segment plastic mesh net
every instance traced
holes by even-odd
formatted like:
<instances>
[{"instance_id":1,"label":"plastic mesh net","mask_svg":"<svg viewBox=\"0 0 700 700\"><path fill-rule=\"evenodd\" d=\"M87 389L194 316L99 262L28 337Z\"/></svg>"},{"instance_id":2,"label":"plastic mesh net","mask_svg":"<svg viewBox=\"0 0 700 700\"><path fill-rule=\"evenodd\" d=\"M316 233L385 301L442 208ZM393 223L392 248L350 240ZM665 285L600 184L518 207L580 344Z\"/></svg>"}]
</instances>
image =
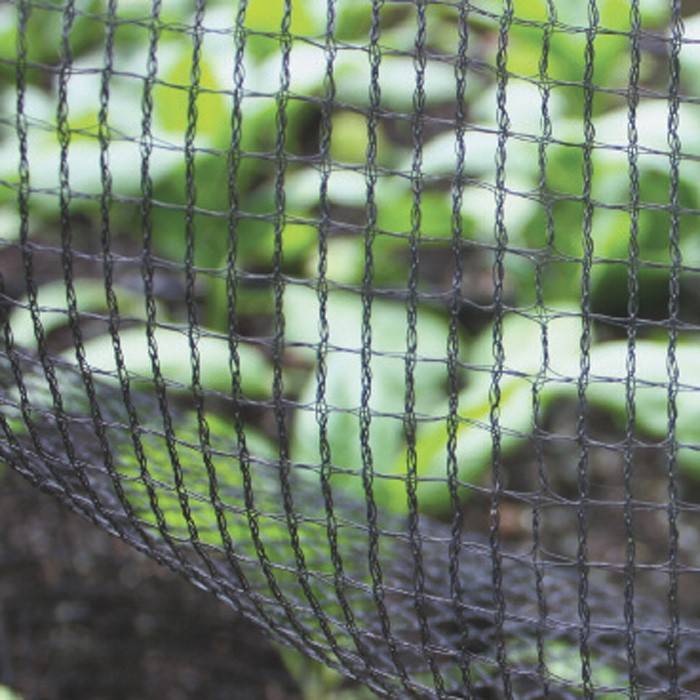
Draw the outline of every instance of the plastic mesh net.
<instances>
[{"instance_id":1,"label":"plastic mesh net","mask_svg":"<svg viewBox=\"0 0 700 700\"><path fill-rule=\"evenodd\" d=\"M2 306L0 453L7 464L76 511L214 594L272 635L390 698L699 697L700 605L695 592L700 565L700 363L698 359L700 119L700 7L677 0L492 0L152 0L9 1L0 5L0 295Z\"/></svg>"}]
</instances>

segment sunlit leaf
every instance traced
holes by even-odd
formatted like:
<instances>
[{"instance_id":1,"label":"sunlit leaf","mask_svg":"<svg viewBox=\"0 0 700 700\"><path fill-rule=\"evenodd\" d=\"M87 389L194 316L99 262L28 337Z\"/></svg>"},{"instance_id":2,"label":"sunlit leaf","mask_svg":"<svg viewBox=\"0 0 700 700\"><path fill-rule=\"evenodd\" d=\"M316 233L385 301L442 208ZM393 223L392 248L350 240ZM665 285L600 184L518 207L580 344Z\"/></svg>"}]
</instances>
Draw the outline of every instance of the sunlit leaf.
<instances>
[{"instance_id":1,"label":"sunlit leaf","mask_svg":"<svg viewBox=\"0 0 700 700\"><path fill-rule=\"evenodd\" d=\"M412 106L413 92L410 81L415 74L415 68L411 58L400 56L385 56L381 62L379 77L383 105L409 110ZM336 76L339 100L357 105L369 104L370 64L364 52L344 52L337 60ZM454 72L450 66L441 62L432 62L426 76L426 99L430 102L448 102L455 99Z\"/></svg>"},{"instance_id":2,"label":"sunlit leaf","mask_svg":"<svg viewBox=\"0 0 700 700\"><path fill-rule=\"evenodd\" d=\"M500 390L497 419L501 437L501 450L506 453L523 442L533 427L532 386L539 373L549 382L541 396L544 405L550 402L560 390L565 391L566 381L578 373L577 359L579 354L580 320L573 316L562 316L548 320L547 329L550 358L549 367L543 368L542 329L540 324L528 318L511 315L504 320L503 328L504 372L498 383ZM491 415L494 403L491 391L493 379L491 372L494 365L492 328L488 327L476 340L468 353L469 364L474 368L466 372L467 386L459 396L457 443L456 452L460 481L473 484L479 483L489 470L493 447ZM420 484L419 496L424 508L435 511L443 511L449 503L449 492L447 488L447 425L445 420L423 426L420 431L417 445L421 477L429 479ZM446 401L442 399L442 414L446 415Z\"/></svg>"},{"instance_id":3,"label":"sunlit leaf","mask_svg":"<svg viewBox=\"0 0 700 700\"><path fill-rule=\"evenodd\" d=\"M7 242L15 241L19 238L20 230L20 218L18 213L15 208L9 205L0 205L0 238Z\"/></svg>"},{"instance_id":4,"label":"sunlit leaf","mask_svg":"<svg viewBox=\"0 0 700 700\"><path fill-rule=\"evenodd\" d=\"M191 51L187 53L187 46L185 43L179 61L163 74L162 80L169 85L158 84L154 93L154 100L156 108L156 117L164 128L181 138L187 128L190 95L188 87L191 82ZM205 89L199 95L196 103L197 111L196 134L213 137L227 124L228 112L228 104L223 96L209 91L218 89L218 83L206 60L200 59L200 86Z\"/></svg>"},{"instance_id":5,"label":"sunlit leaf","mask_svg":"<svg viewBox=\"0 0 700 700\"><path fill-rule=\"evenodd\" d=\"M246 12L246 27L260 32L280 32L285 8L285 0L251 0L248 4ZM312 34L322 30L325 16L325 3L321 0L309 0L303 3L292 3L290 31L294 34Z\"/></svg>"},{"instance_id":6,"label":"sunlit leaf","mask_svg":"<svg viewBox=\"0 0 700 700\"><path fill-rule=\"evenodd\" d=\"M0 686L0 700L22 700L22 697L6 686Z\"/></svg>"},{"instance_id":7,"label":"sunlit leaf","mask_svg":"<svg viewBox=\"0 0 700 700\"><path fill-rule=\"evenodd\" d=\"M66 285L63 280L57 280L40 286L37 291L37 300L40 310L40 320L46 335L69 323ZM78 313L100 314L105 319L108 310L104 281L92 278L76 278L74 282ZM10 322L15 342L22 347L31 348L35 346L36 342L33 323L27 300L24 296L10 312ZM120 315L124 318L144 318L146 313L142 294L133 290L118 286L114 290L119 307Z\"/></svg>"},{"instance_id":8,"label":"sunlit leaf","mask_svg":"<svg viewBox=\"0 0 700 700\"><path fill-rule=\"evenodd\" d=\"M362 463L359 416L362 376L360 348L362 308L360 297L349 293L331 292L327 311L330 330L330 343L338 347L328 354L326 398L329 408L328 436L333 464L351 472L346 475L336 474L333 481L344 490L362 493L362 482L358 468ZM403 416L405 409L405 359L407 322L405 305L375 299L372 310L373 348L376 354L371 359L372 385L369 406L376 413L372 418L369 443L373 454L373 467L377 473L377 490L383 501L396 495L383 487L389 481L380 475L395 476L394 466L405 443ZM427 310L419 309L417 330L419 359L415 371L416 413L429 411L443 393L446 371L443 357L447 336L447 323ZM287 338L290 343L319 344L318 301L313 290L291 287L285 292L285 314L287 321ZM317 393L317 378L311 374L299 400L305 407L295 417L293 446L296 460L313 464L319 464L319 428L313 407ZM402 510L405 499L390 506Z\"/></svg>"},{"instance_id":9,"label":"sunlit leaf","mask_svg":"<svg viewBox=\"0 0 700 700\"><path fill-rule=\"evenodd\" d=\"M669 378L667 366L668 344L660 341L639 341L635 347L636 367L636 382L635 401L637 424L646 433L658 439L665 439L669 430ZM679 388L676 403L677 409L676 438L682 444L679 454L680 463L694 474L700 474L700 429L697 418L700 413L700 375L697 371L696 349L691 345L684 344L677 347L676 354L679 370ZM615 413L622 419L626 412L627 343L623 341L611 341L594 347L591 356L591 373L594 377L587 391L588 399L603 408Z\"/></svg>"},{"instance_id":10,"label":"sunlit leaf","mask_svg":"<svg viewBox=\"0 0 700 700\"><path fill-rule=\"evenodd\" d=\"M160 328L155 332L158 349L158 357L163 377L187 390L192 381L192 364L189 340L186 332ZM226 339L203 335L199 340L202 385L207 388L229 393L231 389L231 374L229 368L229 345ZM242 390L251 395L269 395L272 384L271 371L263 356L255 347L241 343L239 347ZM149 355L145 328L130 328L119 333L126 369L137 379L146 381L153 376L152 363ZM115 375L116 369L111 335L101 335L85 342L85 351L88 363L101 374ZM72 361L74 353L68 350L66 357Z\"/></svg>"}]
</instances>

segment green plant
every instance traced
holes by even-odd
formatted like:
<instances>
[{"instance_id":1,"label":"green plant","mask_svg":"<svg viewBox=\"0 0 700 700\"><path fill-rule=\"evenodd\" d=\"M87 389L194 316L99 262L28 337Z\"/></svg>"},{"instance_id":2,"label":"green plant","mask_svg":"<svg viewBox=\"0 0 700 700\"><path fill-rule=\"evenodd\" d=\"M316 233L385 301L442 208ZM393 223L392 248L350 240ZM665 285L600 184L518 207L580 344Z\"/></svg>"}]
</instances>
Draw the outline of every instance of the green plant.
<instances>
[{"instance_id":1,"label":"green plant","mask_svg":"<svg viewBox=\"0 0 700 700\"><path fill-rule=\"evenodd\" d=\"M492 320L471 316L460 339L457 450L460 480L474 484L486 478L492 456L491 423L498 418L503 454L525 445L534 426L533 391L536 387L544 421L555 400L575 401L579 356L583 207L583 88L586 34L550 26L546 2L517 0L508 30L506 104L511 120L506 146L504 217L509 249L503 260L507 313L503 319L505 355L497 416L492 416ZM250 1L246 18L245 83L257 92L241 100L240 157L235 179L239 206L236 228L237 321L270 336L275 325L273 292L246 284L246 275L269 275L273 269L276 228L282 243L281 273L310 285L287 284L284 296L285 344L284 392L301 406L291 417L291 459L305 466L299 478L316 484L321 466L317 398L318 301L313 282L319 271L319 174L316 163L290 158L285 171L285 218L279 222L273 186L279 165L262 156L274 152L280 65L280 32L284 2ZM194 173L199 211L194 218L196 290L200 319L201 382L205 390L230 393L229 322L228 150L232 139L233 37L229 30L236 14L228 2L212 0L206 11L206 35L200 58L196 124L191 124L192 36L177 30L176 18L192 23L187 3L168 3L161 26L153 101L154 148L149 165L156 200L183 203L185 163L182 147L188 124L195 127L197 152ZM636 110L640 209L629 209L630 165L626 151L629 105L615 91L626 86L630 69L630 18L614 0L600 0L600 24L608 30L595 38L595 85L592 118L597 137L592 152L594 214L591 229L595 258L590 279L592 311L625 318L630 234L636 216L640 316L663 314L669 282L668 213L654 204L668 201L669 177L665 124L668 103L643 96ZM363 464L360 439L361 295L333 289L329 297L326 401L333 487L356 496L362 493L362 469L373 468L377 498L384 509L406 512L405 369L407 318L404 304L375 296L372 306L371 464ZM75 247L92 249L102 214L94 199L101 194L100 135L107 136L112 187L121 197L140 197L142 114L123 105L141 105L144 76L150 26L136 21L117 24L106 131L98 127L99 102L105 22L80 13L69 33L75 71L68 86L69 187L87 196L72 199ZM415 369L419 503L437 514L446 511L448 376L445 360L449 323L446 307L420 305L418 311L418 360ZM363 219L367 195L365 175L369 66L365 52L342 49L335 58L336 103L332 112L330 202L352 221ZM377 165L388 170L376 182L373 283L377 289L405 287L414 204L411 178L391 175L410 172L414 149L409 131L379 120ZM465 186L461 213L463 232L483 268L491 264L482 244L493 244L498 85L489 70L468 74ZM448 128L429 131L422 150L421 234L439 256L438 267L451 265L452 205L456 134ZM327 88L324 46L296 38L289 51L291 78L285 149L293 157L318 154L318 102ZM405 79L412 74L416 16L408 7L386 5L382 11L381 105L391 113L410 113L413 99ZM56 135L56 84L29 65L25 109L30 120L29 161L33 188L58 188L60 150ZM642 328L638 336L637 430L660 440L666 435L665 338L652 328ZM588 402L624 422L626 340L616 328L594 325ZM85 356L100 380L115 386L113 344L105 319L109 311L99 269L74 279L80 322L87 325ZM176 395L187 396L193 372L183 299L156 304L156 337L163 375ZM114 290L123 320L118 331L127 370L139 389L148 389L152 367L144 331L145 311L140 283L127 275L115 279ZM328 278L356 289L365 275L364 231L348 228L328 238ZM16 241L17 134L9 120L0 131L0 236ZM50 342L66 361L76 361L67 329L68 310L64 282L52 278L39 286L40 316ZM270 347L245 336L238 344L241 390L250 399L270 399L274 387ZM53 65L60 63L61 4L33 8L27 27L28 60ZM153 254L181 267L175 281L184 295L181 268L188 252L181 208L152 208ZM693 423L695 377L689 348L680 346L684 385L678 396L680 459L688 474L697 473L699 437ZM494 66L500 2L482 0L470 10L470 51L475 60ZM1 56L0 99L8 115L16 111L12 66L17 39L16 7L0 7ZM426 111L453 114L456 77L447 62L430 60L426 74ZM454 53L458 39L456 7L428 7L428 44L435 53ZM143 233L138 208L111 204L113 246L130 254L140 251ZM60 227L55 198L31 195L31 238L55 241ZM367 42L368 7L340 2L335 32L340 41ZM322 35L326 21L326 2L294 3L290 31L296 37ZM9 316L15 339L27 351L37 349L26 296ZM697 209L698 164L684 158L680 176L680 206ZM698 111L683 102L679 126L684 152L700 149ZM697 259L696 216L681 214L681 247L685 259ZM668 20L665 1L643 2L643 27L660 32ZM640 68L641 84L658 88L664 57L645 53ZM581 28L589 21L584 6L559 4L558 22ZM687 45L681 53L683 86L694 89L698 54ZM538 168L543 125L538 107L546 96L553 132L544 149L545 173ZM207 416L215 430L230 434L230 418L211 410ZM543 368L540 337L547 321L550 365ZM549 211L537 197L543 174L547 191L556 195ZM544 38L551 31L546 77L540 62ZM137 20L137 9L129 4L119 8L120 19ZM541 260L542 287L535 289L535 266ZM442 289L428 268L424 284ZM276 437L253 426L262 442ZM686 19L686 27L700 23L699 15Z\"/></svg>"},{"instance_id":2,"label":"green plant","mask_svg":"<svg viewBox=\"0 0 700 700\"><path fill-rule=\"evenodd\" d=\"M6 686L0 685L0 700L22 700L20 695L15 692Z\"/></svg>"},{"instance_id":3,"label":"green plant","mask_svg":"<svg viewBox=\"0 0 700 700\"><path fill-rule=\"evenodd\" d=\"M297 683L303 700L370 700L374 695L365 687L352 685L337 671L319 662L313 660L290 647L281 645L277 647L285 666L290 674Z\"/></svg>"}]
</instances>

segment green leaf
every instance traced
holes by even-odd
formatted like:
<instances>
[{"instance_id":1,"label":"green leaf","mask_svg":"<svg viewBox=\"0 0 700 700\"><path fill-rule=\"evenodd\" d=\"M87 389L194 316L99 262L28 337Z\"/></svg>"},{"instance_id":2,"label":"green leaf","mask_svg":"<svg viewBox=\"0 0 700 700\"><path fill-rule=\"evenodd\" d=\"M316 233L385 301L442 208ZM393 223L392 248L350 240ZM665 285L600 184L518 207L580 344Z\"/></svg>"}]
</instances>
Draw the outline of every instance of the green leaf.
<instances>
[{"instance_id":1,"label":"green leaf","mask_svg":"<svg viewBox=\"0 0 700 700\"><path fill-rule=\"evenodd\" d=\"M540 324L530 319L512 314L503 319L504 372L499 382L500 395L498 423L501 431L501 449L505 454L522 442L520 435L528 435L533 426L532 389L533 383L543 364ZM459 395L457 442L456 451L460 481L477 484L489 470L493 447L491 428L492 401L490 397L493 361L493 329L489 326L475 341L468 355L471 369L466 372L467 387ZM435 512L445 511L449 504L449 494L446 483L448 458L447 453L448 434L446 420L424 425L419 431L417 447L420 476L425 479L419 486L419 500L423 508ZM547 326L550 361L542 376L549 382L541 395L542 404L546 407L565 386L560 380L577 375L577 359L579 355L580 321L574 315L549 319ZM447 403L443 398L438 414L447 415Z\"/></svg>"},{"instance_id":2,"label":"green leaf","mask_svg":"<svg viewBox=\"0 0 700 700\"><path fill-rule=\"evenodd\" d=\"M68 162L71 189L92 195L101 195L101 177L99 143L94 136L75 136L68 152ZM56 189L59 185L59 171L60 153L55 134L51 131L33 130L29 143L28 153L33 187L40 189ZM129 141L116 141L110 147L109 154L110 168L115 190L121 192L134 192L138 190L140 181L140 156L137 144ZM152 178L156 179L183 166L183 154L176 149L155 148L150 165ZM2 150L7 149L8 157L0 158L0 177L12 182L17 180L17 143L14 136L3 143ZM32 197L33 211L52 219L56 212L56 200L51 197ZM94 204L89 200L73 199L72 209L94 210Z\"/></svg>"},{"instance_id":3,"label":"green leaf","mask_svg":"<svg viewBox=\"0 0 700 700\"><path fill-rule=\"evenodd\" d=\"M349 237L344 236L330 238L328 242L327 277L339 283L355 283L360 282L364 268L364 250L362 240L358 237ZM306 274L310 276L316 274L318 267L318 251L308 259L306 267Z\"/></svg>"},{"instance_id":4,"label":"green leaf","mask_svg":"<svg viewBox=\"0 0 700 700\"><path fill-rule=\"evenodd\" d=\"M365 200L365 182L362 174L350 171L333 171L329 181L329 200L351 207L361 207ZM286 181L286 193L291 206L298 208L310 207L317 203L319 198L320 180L318 172L313 169L306 169L290 175Z\"/></svg>"},{"instance_id":5,"label":"green leaf","mask_svg":"<svg viewBox=\"0 0 700 700\"><path fill-rule=\"evenodd\" d=\"M680 59L683 81L689 84L691 91L697 91L700 87L700 46L695 43L690 43L680 52L679 59ZM687 37L696 37L700 31L700 13L684 18L684 32Z\"/></svg>"},{"instance_id":6,"label":"green leaf","mask_svg":"<svg viewBox=\"0 0 700 700\"><path fill-rule=\"evenodd\" d=\"M5 242L12 242L18 240L20 231L20 217L14 206L9 204L0 204L0 239L4 239Z\"/></svg>"},{"instance_id":7,"label":"green leaf","mask_svg":"<svg viewBox=\"0 0 700 700\"><path fill-rule=\"evenodd\" d=\"M358 294L330 291L327 311L330 330L330 343L339 347L328 353L326 399L329 406L328 435L333 464L345 473L336 473L332 481L346 492L362 494L361 468L362 462L359 416L362 373L360 349L362 345L361 333L362 305ZM385 483L402 483L395 478L402 473L394 467L405 443L403 420L405 397L406 307L402 304L375 299L372 308L372 347L376 354L371 358L372 388L369 406L376 413L372 418L369 442L372 450L378 500L389 509L403 511L405 499L393 503L394 493ZM445 319L421 307L418 311L418 360L415 371L416 412L429 412L442 395L447 376L444 355L448 332ZM316 292L305 288L289 287L285 294L285 312L288 343L305 343L315 347L319 341L318 321L319 310ZM319 430L314 409L317 389L316 377L312 372L299 398L304 408L296 413L293 434L293 453L296 461L319 465Z\"/></svg>"},{"instance_id":8,"label":"green leaf","mask_svg":"<svg viewBox=\"0 0 700 700\"><path fill-rule=\"evenodd\" d=\"M450 193L435 191L423 192L421 199L421 234L433 237L448 237L452 235L452 202ZM413 195L408 191L401 194L396 187L397 192L393 197L383 196L381 198L378 215L378 227L383 230L407 234L411 231L412 225ZM406 245L405 240L394 238L394 248L399 248ZM405 276L405 272L396 269L396 277ZM378 265L380 275L385 272L382 265ZM380 250L378 245L376 253Z\"/></svg>"},{"instance_id":9,"label":"green leaf","mask_svg":"<svg viewBox=\"0 0 700 700\"><path fill-rule=\"evenodd\" d=\"M648 153L639 159L639 167L643 170L653 168L663 171L668 169L668 147L665 129L659 129L659 124L665 124L668 120L668 104L662 101L648 99L640 101L637 110L636 121L639 145L660 153ZM628 119L628 108L624 106L607 112L595 119L596 142L602 144L623 145L628 143L627 125ZM680 110L679 133L684 152L695 152L700 146L700 134L697 114L685 104ZM596 148L594 152L595 162L598 166L609 165L616 169L622 178L627 179L627 154L619 149ZM556 127L557 137L565 140L582 141L582 122L577 116L569 120L561 120Z\"/></svg>"},{"instance_id":10,"label":"green leaf","mask_svg":"<svg viewBox=\"0 0 700 700\"><path fill-rule=\"evenodd\" d=\"M406 110L412 109L413 96L412 81L415 82L415 67L411 58L404 56L384 56L380 63L379 80L383 106ZM370 64L365 52L345 51L338 56L336 65L337 96L339 101L361 106L369 104ZM429 104L454 101L456 92L453 68L444 62L430 61L426 71L425 84L426 99Z\"/></svg>"},{"instance_id":11,"label":"green leaf","mask_svg":"<svg viewBox=\"0 0 700 700\"><path fill-rule=\"evenodd\" d=\"M506 86L506 106L510 120L509 133L534 136L541 135L543 129L541 113L542 95L537 85L529 82L513 81ZM488 132L480 133L475 131L471 137L471 150L480 149L479 140L485 140L490 143L492 155L490 165L492 169L495 165L494 157L498 134L497 120L499 92L496 85L488 84L472 103L470 120L475 127L488 128ZM537 161L522 162L515 158L510 158L515 149L527 144L518 137L510 137L506 143L510 162L508 169L517 168L521 169L528 168L532 173L537 173ZM556 126L558 120L564 113L567 103L563 96L555 90L549 96L548 105L550 116ZM535 57L539 62L539 57L536 53Z\"/></svg>"},{"instance_id":12,"label":"green leaf","mask_svg":"<svg viewBox=\"0 0 700 700\"><path fill-rule=\"evenodd\" d=\"M344 111L333 116L332 125L331 156L337 161L360 164L365 162L368 143L367 120L364 115L348 111ZM382 154L387 147L381 124L378 129L377 149Z\"/></svg>"},{"instance_id":13,"label":"green leaf","mask_svg":"<svg viewBox=\"0 0 700 700\"><path fill-rule=\"evenodd\" d=\"M40 320L47 335L61 327L68 325L68 309L65 282L61 279L43 285L37 289L37 301L40 308ZM107 314L108 309L104 281L91 278L78 278L74 280L74 285L79 313ZM28 299L24 296L13 308L9 318L15 342L24 348L34 348L36 344L32 319L28 306ZM132 317L141 319L145 317L145 309L142 294L116 285L113 289L117 298L120 314L124 318Z\"/></svg>"},{"instance_id":14,"label":"green leaf","mask_svg":"<svg viewBox=\"0 0 700 700\"><path fill-rule=\"evenodd\" d=\"M8 687L0 684L0 700L22 700L21 696L17 693L12 690Z\"/></svg>"},{"instance_id":15,"label":"green leaf","mask_svg":"<svg viewBox=\"0 0 700 700\"><path fill-rule=\"evenodd\" d=\"M582 672L580 651L577 645L555 639L544 643L544 658L548 673L556 681L575 685L581 684ZM596 688L596 696L604 700L612 700L621 696L620 691L628 687L628 678L626 673L610 663L607 659L600 658L595 653L591 657L591 681ZM512 664L530 667L538 661L535 649L522 645L518 639L509 640L509 658ZM604 688L615 689L615 692L605 692ZM492 674L493 670L486 671Z\"/></svg>"},{"instance_id":16,"label":"green leaf","mask_svg":"<svg viewBox=\"0 0 700 700\"><path fill-rule=\"evenodd\" d=\"M245 27L260 32L280 33L285 7L285 0L250 0L246 12ZM321 0L307 0L303 3L293 3L292 7L290 33L295 34L314 34L323 30L325 19L325 3Z\"/></svg>"},{"instance_id":17,"label":"green leaf","mask_svg":"<svg viewBox=\"0 0 700 700\"><path fill-rule=\"evenodd\" d=\"M192 377L191 354L188 336L185 331L157 328L156 335L159 362L163 376L168 380L182 385L185 390L191 385ZM201 382L205 388L231 393L231 375L229 369L229 347L227 339L203 335L198 341L201 366ZM271 369L263 356L255 347L242 343L239 347L242 389L249 396L266 396L270 394L272 383ZM137 380L147 380L152 377L152 365L148 350L145 328L130 328L119 332L126 369ZM101 373L116 374L116 367L111 335L106 334L92 338L85 342L85 350L88 363ZM64 353L66 359L72 362L75 353L71 350Z\"/></svg>"},{"instance_id":18,"label":"green leaf","mask_svg":"<svg viewBox=\"0 0 700 700\"><path fill-rule=\"evenodd\" d=\"M668 347L666 342L652 341L638 341L636 345L636 391L635 400L637 425L648 434L662 440L668 436L668 379L667 365ZM700 373L697 369L696 347L690 345L680 345L676 352L679 369L679 392L677 396L677 409L676 438L682 445L679 451L679 463L691 474L700 477L700 427L697 418L700 413ZM591 354L591 370L592 380L586 393L590 401L623 418L626 410L625 380L626 376L627 343L623 341L612 341L595 346Z\"/></svg>"},{"instance_id":19,"label":"green leaf","mask_svg":"<svg viewBox=\"0 0 700 700\"><path fill-rule=\"evenodd\" d=\"M347 681L341 673L317 661L313 660L302 654L294 648L278 645L277 647L285 667L296 682L300 689L303 700L369 700L373 696L369 690L360 688L343 691L340 687Z\"/></svg>"},{"instance_id":20,"label":"green leaf","mask_svg":"<svg viewBox=\"0 0 700 700\"><path fill-rule=\"evenodd\" d=\"M491 403L489 399L489 382L477 380L471 389L460 394L459 427L456 453L460 480L472 484L479 483L486 472L491 461L493 446L490 423ZM441 421L420 433L418 445L418 459L421 466L421 477L427 480L420 484L418 493L422 508L432 512L444 512L449 503L449 492L447 486L447 448L448 433L445 422ZM506 452L519 443L517 434L528 433L532 426L532 390L530 381L519 379L509 378L501 382L499 424L501 431L501 449Z\"/></svg>"},{"instance_id":21,"label":"green leaf","mask_svg":"<svg viewBox=\"0 0 700 700\"><path fill-rule=\"evenodd\" d=\"M423 152L423 172L428 175L435 175L454 174L457 163L456 149L457 139L454 132L445 132L435 137L426 143ZM497 144L497 139L493 134L468 131L465 137L465 167L468 172L476 174L482 174L495 170L495 156ZM408 154L400 166L402 170L410 170L412 157Z\"/></svg>"},{"instance_id":22,"label":"green leaf","mask_svg":"<svg viewBox=\"0 0 700 700\"><path fill-rule=\"evenodd\" d=\"M545 650L547 667L550 673L555 677L574 684L580 683L582 678L582 665L580 651L577 646L557 641L548 642ZM622 696L619 689L612 692L606 692L603 688L627 689L629 685L627 674L594 656L591 660L591 681L596 687L596 696L604 700L613 700Z\"/></svg>"},{"instance_id":23,"label":"green leaf","mask_svg":"<svg viewBox=\"0 0 700 700\"><path fill-rule=\"evenodd\" d=\"M471 233L472 237L485 241L492 242L494 238L494 223L495 197L494 193L482 187L471 186L466 188L463 194L462 214L475 224ZM523 240L525 228L529 220L542 209L533 198L507 192L505 196L503 205L504 221L510 240L514 242ZM528 192L531 188L527 181L518 180L516 175L508 178L507 189L519 192ZM513 259L511 255L506 264L512 263Z\"/></svg>"},{"instance_id":24,"label":"green leaf","mask_svg":"<svg viewBox=\"0 0 700 700\"><path fill-rule=\"evenodd\" d=\"M155 116L160 125L180 140L188 127L189 89L191 77L192 48L185 42L179 44L179 59L162 74L162 82L157 85L154 91ZM213 91L221 89L206 57L200 57L200 86L205 90L199 94L196 104L197 108L197 135L199 140L203 136L216 137L222 129L228 127L229 117L229 104L222 94Z\"/></svg>"}]
</instances>

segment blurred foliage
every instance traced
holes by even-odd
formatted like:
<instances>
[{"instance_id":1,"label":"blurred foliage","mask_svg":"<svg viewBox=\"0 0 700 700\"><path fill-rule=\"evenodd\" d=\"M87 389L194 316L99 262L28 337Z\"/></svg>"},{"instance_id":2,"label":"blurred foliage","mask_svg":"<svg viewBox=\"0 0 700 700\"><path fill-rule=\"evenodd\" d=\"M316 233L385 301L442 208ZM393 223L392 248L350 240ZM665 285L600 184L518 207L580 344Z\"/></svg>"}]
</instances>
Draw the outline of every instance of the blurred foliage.
<instances>
[{"instance_id":1,"label":"blurred foliage","mask_svg":"<svg viewBox=\"0 0 700 700\"><path fill-rule=\"evenodd\" d=\"M560 3L546 68L552 137L545 149L549 212L542 202L537 150L543 133L541 56L544 36L551 29L545 0L517 0L508 32L506 106L510 117L503 212L508 241L505 269L504 363L498 419L505 453L525 444L534 426L533 391L537 392L544 415L556 399L576 399L580 354L581 258L583 254L583 89L587 16L585 3ZM292 417L292 459L319 465L316 351L319 340L317 292L293 281L318 277L320 103L326 91L325 0L293 2L286 142L285 218L278 222L274 183L283 0L251 0L246 18L245 97L242 103L241 156L236 181L240 205L236 231L239 323L254 340L240 342L242 392L255 399L273 396L270 346L255 340L273 335L274 298L269 283L279 222L285 277L285 393L303 406ZM331 292L327 312L330 332L327 376L328 439L338 487L360 491L361 296L357 293L365 274L366 162L370 67L366 51L370 3L338 0L332 152L334 167L327 188L334 219L345 224L329 238L328 278L350 289ZM229 253L228 217L234 10L228 0L207 3L197 98L195 251L203 383L206 389L230 391L226 270ZM594 68L593 237L592 306L594 313L623 319L628 315L631 214L626 87L630 70L630 17L617 0L601 0ZM373 245L375 289L406 289L413 200L410 172L413 155L409 117L413 104L415 8L400 3L382 8L381 105L390 117L378 120L377 230ZM668 86L667 45L651 36L667 34L668 2L644 0L641 4L644 43L639 76L644 92L636 114L639 143L639 317L666 319L670 276L668 114ZM154 256L181 266L186 256L184 143L192 81L191 3L173 0L164 4L158 43L150 167L154 199L169 204L152 208ZM497 133L496 39L503 7L499 0L480 0L471 7L467 93L466 176L461 215L466 259L488 275L493 261ZM109 168L118 203L110 209L114 246L129 255L140 252L142 93L147 72L150 23L140 2L120 2L109 103ZM101 2L83 2L69 34L74 68L68 86L71 210L83 233L75 243L96 252L101 184L98 109L106 26ZM372 310L372 418L370 438L378 499L386 508L405 510L406 437L401 415L405 409L406 306L402 301L375 295ZM458 459L461 480L474 484L487 479L492 451L493 319L472 310L491 303L491 277L480 286L469 270L465 273L460 337ZM419 498L423 508L440 513L450 505L445 482L449 376L444 362L450 317L444 305L419 306L416 380L417 454L420 471ZM60 64L61 2L32 10L28 25L27 114L32 188L52 195L60 185L56 124L57 68ZM421 291L445 295L452 281L452 182L457 161L454 129L425 129L421 168L426 178L421 203ZM9 243L18 237L16 194L18 161L15 115L16 7L5 3L0 11L0 126L0 236ZM651 323L638 331L636 396L638 431L663 441L667 433L666 334ZM628 345L619 324L595 321L588 400L624 426ZM446 4L428 6L427 114L450 121L455 113L455 73L447 57L458 49L457 9ZM159 295L157 340L164 376L186 389L192 377L183 284L161 274L173 295ZM145 313L138 280L116 280L115 292L125 321L120 332L127 368L141 378L152 373L143 328ZM691 473L700 470L700 429L695 421L700 385L688 347L682 344L678 431L681 462ZM697 225L699 161L683 157L680 170L681 248L686 265L700 261ZM32 195L31 237L56 245L59 227L55 196ZM67 318L64 283L53 279L39 289L45 330L55 335ZM79 312L95 320L108 311L101 280L86 274L74 280ZM106 372L114 371L113 342L103 325L86 340L88 362ZM682 102L679 131L684 156L700 149L700 107ZM683 91L697 91L700 59L698 45L684 45L681 55ZM30 348L36 343L25 298L10 316L17 343ZM684 301L680 316L698 322L692 303ZM695 281L684 276L684 299L693 300ZM258 445L275 438L274 431L260 427ZM686 18L686 34L700 27L700 16ZM549 344L548 365L541 350L545 325ZM540 265L541 300L534 282Z\"/></svg>"},{"instance_id":2,"label":"blurred foliage","mask_svg":"<svg viewBox=\"0 0 700 700\"><path fill-rule=\"evenodd\" d=\"M575 686L581 680L581 667L580 652L578 648L564 641L549 641L544 648L544 658L550 677L560 682L565 681ZM591 682L595 689L595 695L603 700L613 700L620 697L627 687L627 679L626 674L613 667L602 658L592 657L591 662ZM511 658L517 662L537 663L536 650L529 648L523 648L522 643L518 645L518 640L513 640L515 649L511 653Z\"/></svg>"},{"instance_id":3,"label":"blurred foliage","mask_svg":"<svg viewBox=\"0 0 700 700\"><path fill-rule=\"evenodd\" d=\"M300 688L302 700L370 700L375 696L369 689L351 684L337 671L321 663L302 655L292 648L279 645L278 650L287 669Z\"/></svg>"},{"instance_id":4,"label":"blurred foliage","mask_svg":"<svg viewBox=\"0 0 700 700\"><path fill-rule=\"evenodd\" d=\"M14 692L9 688L0 684L0 700L21 700L21 696Z\"/></svg>"}]
</instances>

